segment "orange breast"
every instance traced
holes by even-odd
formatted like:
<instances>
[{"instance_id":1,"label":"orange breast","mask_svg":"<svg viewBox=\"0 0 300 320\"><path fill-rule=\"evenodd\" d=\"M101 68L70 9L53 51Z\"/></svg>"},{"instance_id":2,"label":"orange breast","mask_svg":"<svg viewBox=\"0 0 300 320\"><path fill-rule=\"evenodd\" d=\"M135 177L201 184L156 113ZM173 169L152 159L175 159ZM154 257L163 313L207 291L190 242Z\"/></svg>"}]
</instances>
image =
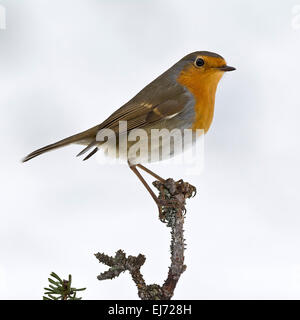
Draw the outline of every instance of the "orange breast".
<instances>
[{"instance_id":1,"label":"orange breast","mask_svg":"<svg viewBox=\"0 0 300 320\"><path fill-rule=\"evenodd\" d=\"M222 73L211 70L207 70L203 72L199 72L199 70L193 66L190 67L182 71L177 79L178 82L185 87L192 93L195 100L195 120L193 124L191 129L195 130L198 129L204 129L205 134L211 125L214 113L215 96L218 83L222 76Z\"/></svg>"}]
</instances>

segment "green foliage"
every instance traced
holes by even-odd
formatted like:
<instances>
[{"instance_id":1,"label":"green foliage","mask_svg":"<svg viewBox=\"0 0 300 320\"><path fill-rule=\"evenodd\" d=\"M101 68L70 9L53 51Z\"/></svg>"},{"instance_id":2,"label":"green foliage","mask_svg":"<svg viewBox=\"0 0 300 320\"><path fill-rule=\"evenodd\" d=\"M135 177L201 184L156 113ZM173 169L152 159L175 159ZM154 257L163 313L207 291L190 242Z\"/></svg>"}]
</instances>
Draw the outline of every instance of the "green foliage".
<instances>
[{"instance_id":1,"label":"green foliage","mask_svg":"<svg viewBox=\"0 0 300 320\"><path fill-rule=\"evenodd\" d=\"M71 286L72 281L72 277L73 276L69 275L68 280L62 280L58 275L53 272L49 275L53 278L48 278L49 284L49 288L44 288L45 292L44 293L43 300L79 300L83 299L80 297L76 297L76 293L79 291L87 290L84 288L77 289Z\"/></svg>"}]
</instances>

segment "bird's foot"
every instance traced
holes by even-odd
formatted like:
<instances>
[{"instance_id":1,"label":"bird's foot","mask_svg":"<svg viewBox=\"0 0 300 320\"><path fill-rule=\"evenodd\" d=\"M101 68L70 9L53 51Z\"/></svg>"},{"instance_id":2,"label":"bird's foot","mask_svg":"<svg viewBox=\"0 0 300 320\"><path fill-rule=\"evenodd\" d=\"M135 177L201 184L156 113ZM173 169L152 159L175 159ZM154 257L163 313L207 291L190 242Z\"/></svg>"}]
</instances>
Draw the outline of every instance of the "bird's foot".
<instances>
[{"instance_id":1,"label":"bird's foot","mask_svg":"<svg viewBox=\"0 0 300 320\"><path fill-rule=\"evenodd\" d=\"M182 179L176 182L176 188L178 193L183 193L185 198L190 198L195 196L197 192L196 187L186 182L185 183Z\"/></svg>"}]
</instances>

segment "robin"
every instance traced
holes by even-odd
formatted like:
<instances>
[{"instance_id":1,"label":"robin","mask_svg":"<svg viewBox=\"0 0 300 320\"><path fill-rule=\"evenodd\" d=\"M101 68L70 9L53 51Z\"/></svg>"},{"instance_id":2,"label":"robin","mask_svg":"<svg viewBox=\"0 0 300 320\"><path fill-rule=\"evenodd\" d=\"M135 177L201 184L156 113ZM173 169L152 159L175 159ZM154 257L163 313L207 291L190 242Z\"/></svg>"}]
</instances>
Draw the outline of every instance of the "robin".
<instances>
[{"instance_id":1,"label":"robin","mask_svg":"<svg viewBox=\"0 0 300 320\"><path fill-rule=\"evenodd\" d=\"M128 137L135 129L143 129L147 133L154 129L166 129L170 130L177 129L181 130L190 129L194 132L201 128L205 134L209 129L212 121L214 112L215 96L217 86L224 73L236 69L227 65L223 57L215 53L206 51L198 51L185 56L144 88L128 102L117 110L113 114L100 124L80 133L76 134L32 152L24 158L23 163L46 152L74 143L87 146L77 155L79 156L89 151L91 152L82 160L87 160L96 153L103 144L103 140L98 139L99 131L108 129L116 135L118 145L122 136ZM137 168L141 169L160 181L165 183L165 180L141 164L142 160L126 153L127 160L130 168L144 185L160 208L161 204L158 199ZM126 129L121 132L120 125L121 121L126 121ZM133 143L128 141L127 151Z\"/></svg>"}]
</instances>

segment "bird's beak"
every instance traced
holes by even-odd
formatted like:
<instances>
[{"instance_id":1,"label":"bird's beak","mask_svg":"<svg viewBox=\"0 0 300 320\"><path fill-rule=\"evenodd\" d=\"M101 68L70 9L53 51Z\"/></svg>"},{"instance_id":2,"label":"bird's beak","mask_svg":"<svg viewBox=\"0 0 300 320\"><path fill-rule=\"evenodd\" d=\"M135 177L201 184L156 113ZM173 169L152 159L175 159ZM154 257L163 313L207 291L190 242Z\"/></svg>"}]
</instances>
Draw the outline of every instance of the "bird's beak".
<instances>
[{"instance_id":1,"label":"bird's beak","mask_svg":"<svg viewBox=\"0 0 300 320\"><path fill-rule=\"evenodd\" d=\"M229 66L225 65L225 66L215 68L221 71L227 72L228 71L232 71L236 70L236 68Z\"/></svg>"}]
</instances>

